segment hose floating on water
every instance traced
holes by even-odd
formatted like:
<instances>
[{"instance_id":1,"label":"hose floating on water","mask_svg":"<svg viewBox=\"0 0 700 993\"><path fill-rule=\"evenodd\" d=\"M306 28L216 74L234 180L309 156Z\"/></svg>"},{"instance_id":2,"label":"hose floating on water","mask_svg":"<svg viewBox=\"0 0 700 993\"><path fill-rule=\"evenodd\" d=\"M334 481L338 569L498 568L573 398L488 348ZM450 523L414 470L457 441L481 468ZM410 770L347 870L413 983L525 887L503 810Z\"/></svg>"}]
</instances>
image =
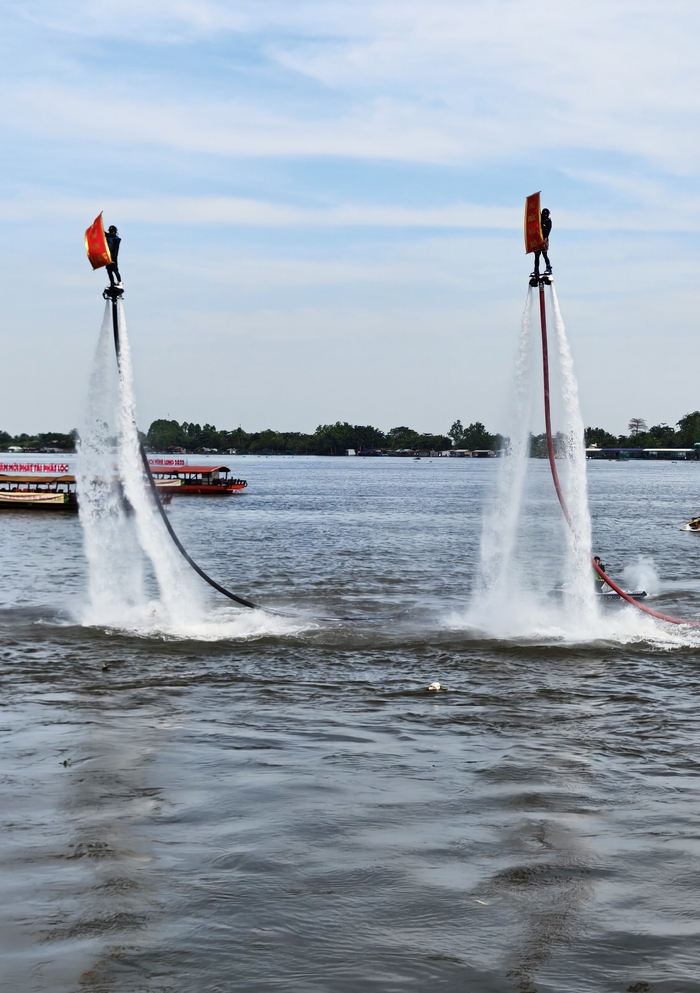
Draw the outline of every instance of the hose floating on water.
<instances>
[{"instance_id":1,"label":"hose floating on water","mask_svg":"<svg viewBox=\"0 0 700 993\"><path fill-rule=\"evenodd\" d=\"M192 558L182 544L172 526L160 499L157 488L143 444L139 438L139 450L144 469L154 501L171 539L180 553L190 566L206 583L231 600L247 608L264 610L269 613L277 613L232 593L209 576ZM117 366L121 372L121 357L119 327L118 302L124 291L114 287L110 287L104 291L104 297L111 300L113 329Z\"/></svg>"},{"instance_id":2,"label":"hose floating on water","mask_svg":"<svg viewBox=\"0 0 700 993\"><path fill-rule=\"evenodd\" d=\"M572 520L561 486L556 465L551 423L548 349L544 281L539 279L539 300L542 343L545 423L548 457L555 490L565 519L575 540L580 541ZM694 621L680 619L655 611L636 600L617 585L600 567L591 555L591 564L596 573L622 598L641 611L659 619L673 624L700 627L700 623Z\"/></svg>"}]
</instances>

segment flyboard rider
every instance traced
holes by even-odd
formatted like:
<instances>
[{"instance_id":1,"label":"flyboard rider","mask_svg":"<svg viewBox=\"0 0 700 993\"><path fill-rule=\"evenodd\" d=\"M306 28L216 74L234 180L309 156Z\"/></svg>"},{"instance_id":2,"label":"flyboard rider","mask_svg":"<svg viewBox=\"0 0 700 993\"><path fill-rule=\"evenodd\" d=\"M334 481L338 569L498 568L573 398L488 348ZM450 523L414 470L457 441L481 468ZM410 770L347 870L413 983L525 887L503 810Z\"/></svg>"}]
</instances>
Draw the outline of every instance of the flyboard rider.
<instances>
[{"instance_id":1,"label":"flyboard rider","mask_svg":"<svg viewBox=\"0 0 700 993\"><path fill-rule=\"evenodd\" d=\"M118 234L117 227L112 224L105 233L102 218L101 212L85 232L85 250L93 270L106 267L110 281L110 285L105 291L113 300L122 295L123 288L118 267L118 257L121 239Z\"/></svg>"},{"instance_id":2,"label":"flyboard rider","mask_svg":"<svg viewBox=\"0 0 700 993\"><path fill-rule=\"evenodd\" d=\"M109 250L112 262L106 266L107 272L109 274L110 284L113 287L123 288L117 262L121 239L118 235L118 231L115 225L110 225L105 237ZM536 259L536 265L539 263Z\"/></svg>"},{"instance_id":3,"label":"flyboard rider","mask_svg":"<svg viewBox=\"0 0 700 993\"><path fill-rule=\"evenodd\" d=\"M540 255L543 255L546 267L545 271L545 275L552 275L552 268L548 257L549 237L552 227L552 223L549 209L545 208L541 211L540 221L543 240L541 248L535 251L534 270L531 276L539 279Z\"/></svg>"},{"instance_id":4,"label":"flyboard rider","mask_svg":"<svg viewBox=\"0 0 700 993\"><path fill-rule=\"evenodd\" d=\"M524 224L525 248L526 254L534 254L534 269L529 278L530 286L534 287L552 284L552 267L548 256L549 238L552 227L549 208L541 208L539 191L526 197ZM540 276L540 256L544 256L546 268L544 274Z\"/></svg>"}]
</instances>

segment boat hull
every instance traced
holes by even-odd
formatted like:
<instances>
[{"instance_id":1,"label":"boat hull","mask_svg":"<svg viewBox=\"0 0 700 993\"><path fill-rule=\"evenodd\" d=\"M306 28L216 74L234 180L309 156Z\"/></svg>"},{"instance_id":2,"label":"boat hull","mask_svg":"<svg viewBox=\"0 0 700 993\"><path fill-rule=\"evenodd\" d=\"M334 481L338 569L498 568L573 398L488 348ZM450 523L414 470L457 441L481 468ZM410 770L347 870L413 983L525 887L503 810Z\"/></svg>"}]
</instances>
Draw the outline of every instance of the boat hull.
<instances>
[{"instance_id":1,"label":"boat hull","mask_svg":"<svg viewBox=\"0 0 700 993\"><path fill-rule=\"evenodd\" d=\"M175 495L222 496L243 492L246 488L245 484L241 485L194 484L174 482L171 484L160 481L157 485L159 492Z\"/></svg>"},{"instance_id":2,"label":"boat hull","mask_svg":"<svg viewBox=\"0 0 700 993\"><path fill-rule=\"evenodd\" d=\"M17 509L24 509L69 512L78 512L78 501L73 494L61 493L44 493L13 491L0 491L0 510Z\"/></svg>"}]
</instances>

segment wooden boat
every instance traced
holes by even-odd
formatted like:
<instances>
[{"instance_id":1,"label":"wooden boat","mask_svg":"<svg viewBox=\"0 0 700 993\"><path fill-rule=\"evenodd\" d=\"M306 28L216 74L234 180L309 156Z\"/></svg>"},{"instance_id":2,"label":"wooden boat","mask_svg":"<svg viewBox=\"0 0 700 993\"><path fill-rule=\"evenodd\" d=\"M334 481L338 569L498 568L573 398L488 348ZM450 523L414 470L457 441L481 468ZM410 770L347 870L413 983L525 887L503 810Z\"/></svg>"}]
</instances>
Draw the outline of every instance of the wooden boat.
<instances>
[{"instance_id":1,"label":"wooden boat","mask_svg":"<svg viewBox=\"0 0 700 993\"><path fill-rule=\"evenodd\" d=\"M158 491L175 495L190 495L219 496L242 492L247 486L246 480L229 477L230 467L222 466L150 466Z\"/></svg>"},{"instance_id":2,"label":"wooden boat","mask_svg":"<svg viewBox=\"0 0 700 993\"><path fill-rule=\"evenodd\" d=\"M52 510L77 512L78 508L75 476L65 474L54 476L41 475L0 475L0 510L14 508Z\"/></svg>"}]
</instances>

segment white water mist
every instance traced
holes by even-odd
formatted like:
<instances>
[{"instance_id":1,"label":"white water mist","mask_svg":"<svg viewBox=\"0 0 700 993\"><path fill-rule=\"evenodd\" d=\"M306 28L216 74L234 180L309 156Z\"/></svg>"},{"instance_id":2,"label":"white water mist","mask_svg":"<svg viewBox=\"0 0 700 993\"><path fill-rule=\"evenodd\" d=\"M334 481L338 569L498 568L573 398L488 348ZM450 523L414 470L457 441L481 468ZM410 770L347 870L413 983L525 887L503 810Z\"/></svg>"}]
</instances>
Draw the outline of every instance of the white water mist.
<instances>
[{"instance_id":1,"label":"white water mist","mask_svg":"<svg viewBox=\"0 0 700 993\"><path fill-rule=\"evenodd\" d=\"M202 619L201 587L168 537L149 490L141 459L136 416L131 353L122 300L118 302L120 347L119 380L119 468L126 498L133 509L136 529L140 546L152 565L160 594L160 605L165 614L161 619L164 623L196 623Z\"/></svg>"},{"instance_id":2,"label":"white water mist","mask_svg":"<svg viewBox=\"0 0 700 993\"><path fill-rule=\"evenodd\" d=\"M167 629L174 624L201 623L203 611L199 588L169 540L147 487L140 456L133 387L131 355L123 308L119 303L120 359L118 372L114 352L111 302L107 302L91 374L86 413L80 434L77 480L81 521L89 570L89 604L84 616L87 623L121 627L150 626Z\"/></svg>"},{"instance_id":3,"label":"white water mist","mask_svg":"<svg viewBox=\"0 0 700 993\"><path fill-rule=\"evenodd\" d=\"M585 431L580 408L578 388L572 356L555 288L552 283L551 296L562 389L563 410L562 414L564 470L560 477L564 488L565 497L573 527L566 532L569 555L570 593L576 600L575 609L593 620L597 614L590 559L591 551L591 523L588 498L585 445Z\"/></svg>"},{"instance_id":4,"label":"white water mist","mask_svg":"<svg viewBox=\"0 0 700 993\"><path fill-rule=\"evenodd\" d=\"M591 529L588 507L583 423L580 412L573 362L556 296L552 296L557 349L549 349L553 378L561 385L558 467L575 534L567 527L560 511L545 460L530 460L530 434L541 415L542 379L538 340L532 333L533 292L529 290L523 315L508 431L510 438L499 469L495 495L484 510L479 576L467 619L475 627L501 637L541 634L578 637L598 617L589 558Z\"/></svg>"},{"instance_id":5,"label":"white water mist","mask_svg":"<svg viewBox=\"0 0 700 993\"><path fill-rule=\"evenodd\" d=\"M288 634L310 626L265 614L257 610L240 610L223 601L212 605L206 600L204 587L174 547L153 502L141 461L134 394L131 353L123 307L119 302L120 360L118 373L114 352L111 303L107 303L92 368L87 406L80 433L77 476L80 515L89 574L88 603L83 613L83 623L117 628L140 634L161 634L206 640L253 638L268 634Z\"/></svg>"},{"instance_id":6,"label":"white water mist","mask_svg":"<svg viewBox=\"0 0 700 993\"><path fill-rule=\"evenodd\" d=\"M480 573L477 590L470 612L475 624L491 629L503 621L504 601L512 606L516 603L516 594L522 594L524 587L523 579L515 553L518 531L523 510L524 489L530 453L530 427L533 416L536 395L533 363L532 310L533 293L529 289L522 318L510 421L510 435L500 469L495 497L485 510L482 529Z\"/></svg>"},{"instance_id":7,"label":"white water mist","mask_svg":"<svg viewBox=\"0 0 700 993\"><path fill-rule=\"evenodd\" d=\"M89 569L88 606L85 618L87 622L108 625L124 622L125 618L141 611L145 602L142 556L133 521L129 519L118 479L117 464L119 459L117 418L119 386L113 353L110 307L107 303L92 368L87 405L77 448L77 485L85 551Z\"/></svg>"}]
</instances>

